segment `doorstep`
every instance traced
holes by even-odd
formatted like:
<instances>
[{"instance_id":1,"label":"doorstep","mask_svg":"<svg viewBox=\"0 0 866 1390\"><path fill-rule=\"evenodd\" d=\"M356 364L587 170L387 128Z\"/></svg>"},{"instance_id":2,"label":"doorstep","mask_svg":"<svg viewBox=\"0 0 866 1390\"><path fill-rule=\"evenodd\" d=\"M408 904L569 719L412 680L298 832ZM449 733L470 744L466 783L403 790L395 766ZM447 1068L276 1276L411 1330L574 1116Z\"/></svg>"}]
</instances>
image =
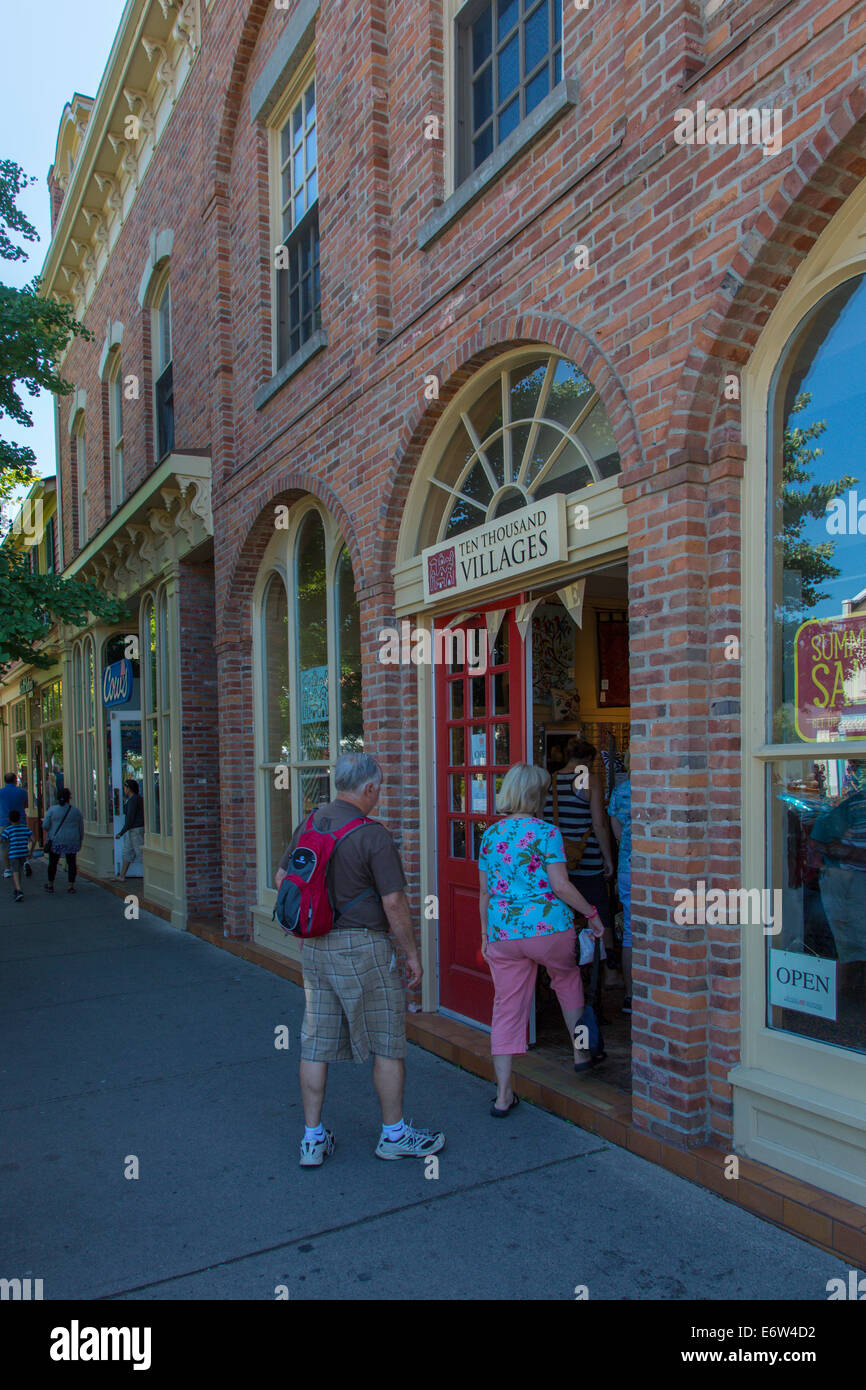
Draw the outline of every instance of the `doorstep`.
<instances>
[{"instance_id":1,"label":"doorstep","mask_svg":"<svg viewBox=\"0 0 866 1390\"><path fill-rule=\"evenodd\" d=\"M866 1269L866 1209L738 1154L739 1178L735 1181L723 1176L730 1154L709 1145L682 1150L632 1125L630 1095L605 1084L599 1074L569 1077L550 1061L529 1053L515 1062L516 1089L520 1097L716 1193L723 1198L838 1257ZM489 1047L489 1034L437 1013L406 1013L407 1039L448 1061L492 1082L494 1077ZM203 939L302 986L300 965L253 941L227 938L209 921L189 921L188 930Z\"/></svg>"}]
</instances>

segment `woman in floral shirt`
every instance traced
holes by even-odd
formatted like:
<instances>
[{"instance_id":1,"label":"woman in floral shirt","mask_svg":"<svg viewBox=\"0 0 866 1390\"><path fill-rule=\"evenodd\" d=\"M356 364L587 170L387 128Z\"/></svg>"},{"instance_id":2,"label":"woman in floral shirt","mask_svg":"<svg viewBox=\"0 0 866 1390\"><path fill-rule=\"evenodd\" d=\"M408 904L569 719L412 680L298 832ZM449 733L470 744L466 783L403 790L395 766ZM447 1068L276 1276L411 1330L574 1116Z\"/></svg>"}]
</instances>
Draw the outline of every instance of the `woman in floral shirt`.
<instances>
[{"instance_id":1,"label":"woman in floral shirt","mask_svg":"<svg viewBox=\"0 0 866 1390\"><path fill-rule=\"evenodd\" d=\"M596 910L569 881L562 838L558 828L539 819L551 780L547 771L523 762L508 769L496 802L504 817L486 829L479 853L481 948L493 976L494 991L491 1048L499 1092L490 1110L495 1117L505 1116L518 1102L512 1088L512 1057L526 1052L526 1032L539 961L548 970L571 1040L584 1003L581 976L576 960L573 910L586 916L596 935L603 934ZM583 1071L586 1061L575 1063Z\"/></svg>"}]
</instances>

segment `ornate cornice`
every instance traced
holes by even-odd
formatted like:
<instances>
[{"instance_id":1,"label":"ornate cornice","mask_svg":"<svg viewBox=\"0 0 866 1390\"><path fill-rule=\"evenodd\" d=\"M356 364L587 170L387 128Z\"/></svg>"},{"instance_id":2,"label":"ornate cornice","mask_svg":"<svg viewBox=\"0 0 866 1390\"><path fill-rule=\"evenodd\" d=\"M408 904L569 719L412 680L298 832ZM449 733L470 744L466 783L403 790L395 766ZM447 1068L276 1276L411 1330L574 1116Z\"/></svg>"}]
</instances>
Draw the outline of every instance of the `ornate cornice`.
<instances>
[{"instance_id":1,"label":"ornate cornice","mask_svg":"<svg viewBox=\"0 0 866 1390\"><path fill-rule=\"evenodd\" d=\"M97 535L74 564L65 573L96 584L110 594L126 598L152 583L213 536L210 459L200 456L171 455L142 489L126 502L103 533Z\"/></svg>"},{"instance_id":2,"label":"ornate cornice","mask_svg":"<svg viewBox=\"0 0 866 1390\"><path fill-rule=\"evenodd\" d=\"M109 58L97 101L77 97L64 113L58 147L53 177L66 190L42 272L43 293L72 302L77 317L83 318L185 80L200 48L200 0L136 0L127 6Z\"/></svg>"}]
</instances>

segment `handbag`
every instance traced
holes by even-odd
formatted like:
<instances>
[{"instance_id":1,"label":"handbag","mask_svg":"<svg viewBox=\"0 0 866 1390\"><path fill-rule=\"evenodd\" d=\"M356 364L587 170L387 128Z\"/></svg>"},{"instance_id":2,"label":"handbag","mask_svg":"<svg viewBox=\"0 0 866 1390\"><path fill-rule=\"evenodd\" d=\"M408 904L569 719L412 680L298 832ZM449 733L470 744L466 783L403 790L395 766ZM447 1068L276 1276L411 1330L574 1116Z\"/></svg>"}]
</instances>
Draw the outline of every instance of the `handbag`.
<instances>
[{"instance_id":1,"label":"handbag","mask_svg":"<svg viewBox=\"0 0 866 1390\"><path fill-rule=\"evenodd\" d=\"M592 821L580 840L563 837L563 841L566 857L566 867L568 872L575 872L579 866L588 840L593 831ZM559 829L557 774L554 772L552 779L553 811L554 821Z\"/></svg>"},{"instance_id":2,"label":"handbag","mask_svg":"<svg viewBox=\"0 0 866 1390\"><path fill-rule=\"evenodd\" d=\"M59 824L55 833L56 835L62 826L71 809L71 803L67 806L66 811ZM54 842L54 834L45 844L45 848L48 853L52 853L52 846Z\"/></svg>"},{"instance_id":3,"label":"handbag","mask_svg":"<svg viewBox=\"0 0 866 1390\"><path fill-rule=\"evenodd\" d=\"M574 1035L574 1045L576 1050L589 1049L590 1062L574 1062L575 1070L580 1072L606 1059L604 1042L600 1024L595 1009L591 1003L586 1003L576 1025ZM596 937L594 946L592 972L588 998L592 999L596 997L599 979L601 955L601 939Z\"/></svg>"}]
</instances>

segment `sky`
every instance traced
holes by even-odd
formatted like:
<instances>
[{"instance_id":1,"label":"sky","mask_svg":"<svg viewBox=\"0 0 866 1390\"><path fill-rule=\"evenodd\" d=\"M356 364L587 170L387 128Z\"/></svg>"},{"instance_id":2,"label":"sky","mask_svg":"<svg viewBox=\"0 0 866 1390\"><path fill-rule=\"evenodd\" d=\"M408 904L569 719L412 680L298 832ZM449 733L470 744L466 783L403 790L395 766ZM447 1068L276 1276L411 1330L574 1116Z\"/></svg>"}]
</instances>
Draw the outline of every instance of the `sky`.
<instances>
[{"instance_id":1,"label":"sky","mask_svg":"<svg viewBox=\"0 0 866 1390\"><path fill-rule=\"evenodd\" d=\"M50 215L46 176L54 157L61 112L74 92L95 96L124 8L123 0L75 0L74 5L61 0L0 0L0 37L6 56L0 92L0 158L12 159L38 181L19 195L18 203L40 235L39 243L22 243L30 258L22 262L0 262L0 279L9 286L22 286L41 270L50 238ZM31 446L37 456L37 472L43 476L55 474L55 451L53 397L45 392L32 399L24 390L23 401L33 417L33 428L20 427L5 417L0 423L3 437Z\"/></svg>"}]
</instances>

